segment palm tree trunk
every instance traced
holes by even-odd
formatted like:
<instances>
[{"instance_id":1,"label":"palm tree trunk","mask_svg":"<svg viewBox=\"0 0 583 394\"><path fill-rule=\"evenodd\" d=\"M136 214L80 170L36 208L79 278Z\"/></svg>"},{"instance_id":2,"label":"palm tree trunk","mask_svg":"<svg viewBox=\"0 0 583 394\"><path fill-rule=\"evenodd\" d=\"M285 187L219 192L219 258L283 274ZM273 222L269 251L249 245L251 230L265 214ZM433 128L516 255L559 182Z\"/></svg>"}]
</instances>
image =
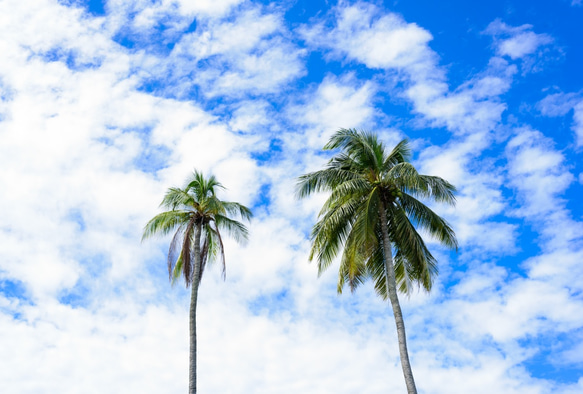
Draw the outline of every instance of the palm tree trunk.
<instances>
[{"instance_id":1,"label":"palm tree trunk","mask_svg":"<svg viewBox=\"0 0 583 394\"><path fill-rule=\"evenodd\" d=\"M192 274L193 276L191 287L190 319L190 341L189 364L189 394L196 394L197 388L197 378L196 374L197 370L196 366L197 352L196 321L196 315L197 299L200 275L201 261L200 238L201 240L201 224L200 222L195 225L194 242L194 269Z\"/></svg>"},{"instance_id":2,"label":"palm tree trunk","mask_svg":"<svg viewBox=\"0 0 583 394\"><path fill-rule=\"evenodd\" d=\"M379 208L383 241L386 284L393 312L397 330L400 358L405 380L408 394L416 394L417 392L410 363L407 349L405 327L400 304L398 299L394 267L391 249L391 245L388 234L387 218L385 208L385 202L381 200Z\"/></svg>"}]
</instances>

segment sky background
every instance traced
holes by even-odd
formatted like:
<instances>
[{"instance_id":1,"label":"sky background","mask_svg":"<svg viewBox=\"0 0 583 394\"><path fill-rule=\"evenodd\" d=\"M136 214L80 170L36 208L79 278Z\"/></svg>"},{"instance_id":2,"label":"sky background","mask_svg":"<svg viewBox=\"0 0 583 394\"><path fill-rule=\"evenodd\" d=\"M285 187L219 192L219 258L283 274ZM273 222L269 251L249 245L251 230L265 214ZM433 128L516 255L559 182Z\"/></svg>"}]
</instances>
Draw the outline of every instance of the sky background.
<instances>
[{"instance_id":1,"label":"sky background","mask_svg":"<svg viewBox=\"0 0 583 394\"><path fill-rule=\"evenodd\" d=\"M227 279L223 282L218 268L206 270L200 290L198 313L199 392L204 393L376 393L405 392L392 313L367 283L352 294L336 295L337 265L317 279L316 265L308 263L309 233L325 195L298 202L293 196L297 176L321 168L330 156L320 150L333 132L342 127L374 131L389 146L409 137L414 149L413 163L424 173L440 176L458 186L457 208L434 206L454 227L461 247L453 254L426 240L438 260L440 273L431 294L420 292L401 298L414 374L420 393L583 393L583 130L583 4L580 0L504 1L419 0L375 2L204 0L0 0L0 388L6 393L182 393L187 389L189 291L181 285L170 288L166 266L168 238L139 243L143 226L154 215L167 187L180 186L194 168L215 176L228 188L220 197L250 206L255 213L247 246L226 241Z\"/></svg>"}]
</instances>

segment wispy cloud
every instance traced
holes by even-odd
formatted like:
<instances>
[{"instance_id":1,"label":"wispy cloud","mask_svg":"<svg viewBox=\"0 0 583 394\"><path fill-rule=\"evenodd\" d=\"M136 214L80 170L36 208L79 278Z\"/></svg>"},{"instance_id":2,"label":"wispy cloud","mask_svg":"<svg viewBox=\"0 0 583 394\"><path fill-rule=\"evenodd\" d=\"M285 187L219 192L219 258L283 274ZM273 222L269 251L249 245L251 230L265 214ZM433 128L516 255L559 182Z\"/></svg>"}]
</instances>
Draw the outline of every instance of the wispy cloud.
<instances>
[{"instance_id":1,"label":"wispy cloud","mask_svg":"<svg viewBox=\"0 0 583 394\"><path fill-rule=\"evenodd\" d=\"M497 53L501 56L507 56L514 60L533 54L541 47L549 44L553 42L553 38L546 34L537 34L532 31L533 26L527 24L516 27L510 26L498 19L488 25L484 33L492 35L495 39L495 46Z\"/></svg>"},{"instance_id":2,"label":"wispy cloud","mask_svg":"<svg viewBox=\"0 0 583 394\"><path fill-rule=\"evenodd\" d=\"M543 115L552 117L563 116L573 110L573 123L571 128L575 134L575 143L577 148L583 147L583 99L580 93L555 93L547 96L538 103L537 104L538 109Z\"/></svg>"}]
</instances>

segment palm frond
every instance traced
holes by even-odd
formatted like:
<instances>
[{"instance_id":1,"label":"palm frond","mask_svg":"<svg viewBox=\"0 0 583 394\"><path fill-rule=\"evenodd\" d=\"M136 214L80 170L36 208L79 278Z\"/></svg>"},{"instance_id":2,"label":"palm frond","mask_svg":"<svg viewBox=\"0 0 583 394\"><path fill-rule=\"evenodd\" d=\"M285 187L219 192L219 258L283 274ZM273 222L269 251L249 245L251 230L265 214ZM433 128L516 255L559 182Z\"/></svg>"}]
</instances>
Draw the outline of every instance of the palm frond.
<instances>
[{"instance_id":1,"label":"palm frond","mask_svg":"<svg viewBox=\"0 0 583 394\"><path fill-rule=\"evenodd\" d=\"M157 215L153 218L145 225L143 230L142 241L153 236L163 236L170 233L182 225L188 222L189 218L189 212L181 210L173 210L171 211L163 212Z\"/></svg>"},{"instance_id":2,"label":"palm frond","mask_svg":"<svg viewBox=\"0 0 583 394\"><path fill-rule=\"evenodd\" d=\"M419 174L413 165L407 162L403 162L393 165L383 176L383 181L388 184L394 185L398 188L405 191L412 190L416 192L422 193L427 190L427 186L419 180Z\"/></svg>"},{"instance_id":3,"label":"palm frond","mask_svg":"<svg viewBox=\"0 0 583 394\"><path fill-rule=\"evenodd\" d=\"M376 293L384 300L388 300L389 295L388 290L386 286L386 276L384 256L382 245L380 242L378 246L369 257L366 262L366 266L368 275L372 280L374 284L374 288Z\"/></svg>"},{"instance_id":4,"label":"palm frond","mask_svg":"<svg viewBox=\"0 0 583 394\"><path fill-rule=\"evenodd\" d=\"M394 257L394 264L395 276L398 289L402 294L410 295L414 287L413 285L416 283L414 271L412 265L408 261L406 257L402 254L400 250L398 250Z\"/></svg>"},{"instance_id":5,"label":"palm frond","mask_svg":"<svg viewBox=\"0 0 583 394\"><path fill-rule=\"evenodd\" d=\"M380 196L380 192L378 187L374 187L370 192L366 200L362 215L364 219L363 221L365 225L362 230L365 235L365 237L367 244L371 242L368 240L376 240L378 244L378 236L377 232L379 219L378 214L379 210Z\"/></svg>"},{"instance_id":6,"label":"palm frond","mask_svg":"<svg viewBox=\"0 0 583 394\"><path fill-rule=\"evenodd\" d=\"M173 187L168 189L160 205L160 206L171 210L182 209L189 209L195 206L196 203L192 196L186 191L179 188Z\"/></svg>"},{"instance_id":7,"label":"palm frond","mask_svg":"<svg viewBox=\"0 0 583 394\"><path fill-rule=\"evenodd\" d=\"M183 268L183 266L182 253L180 253L173 267L171 277L171 286L174 287L179 277L182 276Z\"/></svg>"},{"instance_id":8,"label":"palm frond","mask_svg":"<svg viewBox=\"0 0 583 394\"><path fill-rule=\"evenodd\" d=\"M347 282L352 292L368 278L368 270L366 265L366 261L369 257L378 247L378 239L376 230L378 227L378 194L375 188L369 195L365 204L361 205L356 213L354 222L345 243L340 266L338 288L341 289L342 285Z\"/></svg>"},{"instance_id":9,"label":"palm frond","mask_svg":"<svg viewBox=\"0 0 583 394\"><path fill-rule=\"evenodd\" d=\"M401 206L415 225L425 230L443 245L449 248L457 251L458 245L456 237L454 232L450 225L442 218L425 205L413 197L405 193L404 192L399 201L400 206Z\"/></svg>"},{"instance_id":10,"label":"palm frond","mask_svg":"<svg viewBox=\"0 0 583 394\"><path fill-rule=\"evenodd\" d=\"M384 160L383 167L383 173L388 171L397 164L405 162L409 162L412 155L410 145L408 139L404 139L398 143Z\"/></svg>"},{"instance_id":11,"label":"palm frond","mask_svg":"<svg viewBox=\"0 0 583 394\"><path fill-rule=\"evenodd\" d=\"M315 193L327 191L331 191L338 185L348 181L359 178L354 173L342 168L327 168L327 169L310 173L299 177L296 186L296 198L304 198Z\"/></svg>"},{"instance_id":12,"label":"palm frond","mask_svg":"<svg viewBox=\"0 0 583 394\"><path fill-rule=\"evenodd\" d=\"M183 266L182 270L185 282L187 287L192 283L192 257L194 242L193 238L194 229L197 224L195 220L191 219L188 223L185 229L181 251L181 257Z\"/></svg>"},{"instance_id":13,"label":"palm frond","mask_svg":"<svg viewBox=\"0 0 583 394\"><path fill-rule=\"evenodd\" d=\"M247 227L242 223L238 221L223 215L218 214L213 216L217 227L217 231L220 229L224 229L229 235L239 243L245 243L248 239L249 233Z\"/></svg>"},{"instance_id":14,"label":"palm frond","mask_svg":"<svg viewBox=\"0 0 583 394\"><path fill-rule=\"evenodd\" d=\"M331 211L345 204L354 204L360 202L365 201L372 188L370 183L361 179L355 179L343 183L333 190L330 196L324 203L318 216L320 217L326 214L326 212Z\"/></svg>"},{"instance_id":15,"label":"palm frond","mask_svg":"<svg viewBox=\"0 0 583 394\"><path fill-rule=\"evenodd\" d=\"M202 239L202 243L200 255L200 260L199 281L201 280L208 260L209 260L209 254L210 242L211 242L208 236L206 236Z\"/></svg>"},{"instance_id":16,"label":"palm frond","mask_svg":"<svg viewBox=\"0 0 583 394\"><path fill-rule=\"evenodd\" d=\"M355 214L359 206L359 201L350 200L347 202L335 207L326 212L313 228L311 236L312 244L309 259L311 260L316 257L318 264L318 274L320 275L327 268L337 255L340 249L344 245L355 219Z\"/></svg>"},{"instance_id":17,"label":"palm frond","mask_svg":"<svg viewBox=\"0 0 583 394\"><path fill-rule=\"evenodd\" d=\"M344 249L341 259L339 273L338 292L341 293L343 284L347 282L351 291L354 292L358 286L365 282L367 272L364 257L363 251L361 250L362 246L356 240L351 237L349 237ZM352 232L351 235L357 235L357 232Z\"/></svg>"},{"instance_id":18,"label":"palm frond","mask_svg":"<svg viewBox=\"0 0 583 394\"><path fill-rule=\"evenodd\" d=\"M178 244L182 244L182 238L184 234L184 225L180 225L174 235L170 244L167 259L167 266L169 275L169 279L172 283L172 273L174 269L173 265L177 260L179 258L179 254L177 248Z\"/></svg>"},{"instance_id":19,"label":"palm frond","mask_svg":"<svg viewBox=\"0 0 583 394\"><path fill-rule=\"evenodd\" d=\"M224 189L223 185L219 183L214 175L210 175L208 178L204 176L202 172L194 170L192 174L187 178L184 190L188 193L193 193L193 194L198 202L201 202L210 197L214 197L216 193L216 189Z\"/></svg>"},{"instance_id":20,"label":"palm frond","mask_svg":"<svg viewBox=\"0 0 583 394\"><path fill-rule=\"evenodd\" d=\"M384 148L375 134L366 132L359 132L354 129L340 129L333 135L328 143L324 146L324 150L341 149L356 163L361 167L373 169L378 171L382 163L382 159L384 152Z\"/></svg>"},{"instance_id":21,"label":"palm frond","mask_svg":"<svg viewBox=\"0 0 583 394\"><path fill-rule=\"evenodd\" d=\"M425 183L430 191L431 198L438 202L445 203L454 206L456 202L455 193L457 191L455 186L445 180L441 178L436 176L420 175L420 180Z\"/></svg>"},{"instance_id":22,"label":"palm frond","mask_svg":"<svg viewBox=\"0 0 583 394\"><path fill-rule=\"evenodd\" d=\"M213 230L214 236L215 235L218 242L217 243L217 249L219 256L220 254L221 269L223 280L227 279L226 278L226 267L225 260L224 247L221 235L219 230L218 227L217 228Z\"/></svg>"},{"instance_id":23,"label":"palm frond","mask_svg":"<svg viewBox=\"0 0 583 394\"><path fill-rule=\"evenodd\" d=\"M403 209L396 207L391 212L392 220L390 224L390 236L393 246L397 254L401 254L408 266L406 268L411 280L423 287L426 291L430 291L434 278L437 274L437 262L426 246L422 238L416 230Z\"/></svg>"},{"instance_id":24,"label":"palm frond","mask_svg":"<svg viewBox=\"0 0 583 394\"><path fill-rule=\"evenodd\" d=\"M233 216L238 216L247 221L251 221L253 214L251 210L245 206L239 203L233 202L222 202L222 204L226 213Z\"/></svg>"}]
</instances>

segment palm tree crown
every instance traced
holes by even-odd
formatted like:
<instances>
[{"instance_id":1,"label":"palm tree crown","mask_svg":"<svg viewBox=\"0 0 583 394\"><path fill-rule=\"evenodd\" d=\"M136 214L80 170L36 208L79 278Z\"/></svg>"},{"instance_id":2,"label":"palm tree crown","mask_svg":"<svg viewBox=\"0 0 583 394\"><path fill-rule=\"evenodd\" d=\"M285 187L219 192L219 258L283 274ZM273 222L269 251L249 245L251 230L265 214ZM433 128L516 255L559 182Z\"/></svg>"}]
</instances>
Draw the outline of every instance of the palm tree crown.
<instances>
[{"instance_id":1,"label":"palm tree crown","mask_svg":"<svg viewBox=\"0 0 583 394\"><path fill-rule=\"evenodd\" d=\"M383 205L387 218L387 225L395 262L395 270L399 290L407 294L413 289L412 284L419 284L428 292L437 273L437 262L426 246L416 227L426 231L445 246L456 249L457 243L453 230L446 222L417 198L423 198L455 205L454 186L439 177L419 174L409 161L411 154L408 140L401 140L388 155L385 148L375 134L349 129L340 129L323 148L327 150L342 149L328 163L325 169L304 175L299 178L297 196L303 198L317 192L332 192L319 213L319 220L312 230L310 260L316 258L320 275L328 267L343 247L339 274L338 291L341 292L345 282L353 290L369 276L374 279L376 292L386 300L388 296L383 265L382 239L379 207Z\"/></svg>"},{"instance_id":2,"label":"palm tree crown","mask_svg":"<svg viewBox=\"0 0 583 394\"><path fill-rule=\"evenodd\" d=\"M417 393L408 355L404 322L396 290L409 294L415 283L429 291L437 274L437 262L426 246L416 227L424 230L447 247L458 249L455 235L448 223L417 199L422 198L455 205L455 187L441 178L419 174L409 161L411 153L407 140L400 141L389 154L375 134L349 129L342 129L335 133L324 147L325 150L341 149L328 163L325 169L300 176L296 193L301 199L317 192L331 192L319 214L319 221L314 225L311 235L312 246L309 258L317 260L319 274L328 268L342 249L338 283L339 293L347 282L352 291L369 277L373 279L376 292L384 299L390 299L397 330L401 362L408 393Z\"/></svg>"},{"instance_id":3,"label":"palm tree crown","mask_svg":"<svg viewBox=\"0 0 583 394\"><path fill-rule=\"evenodd\" d=\"M246 207L238 203L222 201L216 195L217 189L225 189L213 176L205 178L203 174L195 170L183 189L174 187L168 189L160 205L168 210L157 215L144 226L142 241L155 235L166 235L174 231L168 254L168 268L170 279L174 282L182 273L187 287L193 283L194 241L197 226L200 230L201 265L198 279L200 280L206 263L220 258L223 276L225 275L225 259L221 231L224 230L238 242L245 241L248 237L248 229L240 222L231 218L237 216L250 221L252 212Z\"/></svg>"}]
</instances>

